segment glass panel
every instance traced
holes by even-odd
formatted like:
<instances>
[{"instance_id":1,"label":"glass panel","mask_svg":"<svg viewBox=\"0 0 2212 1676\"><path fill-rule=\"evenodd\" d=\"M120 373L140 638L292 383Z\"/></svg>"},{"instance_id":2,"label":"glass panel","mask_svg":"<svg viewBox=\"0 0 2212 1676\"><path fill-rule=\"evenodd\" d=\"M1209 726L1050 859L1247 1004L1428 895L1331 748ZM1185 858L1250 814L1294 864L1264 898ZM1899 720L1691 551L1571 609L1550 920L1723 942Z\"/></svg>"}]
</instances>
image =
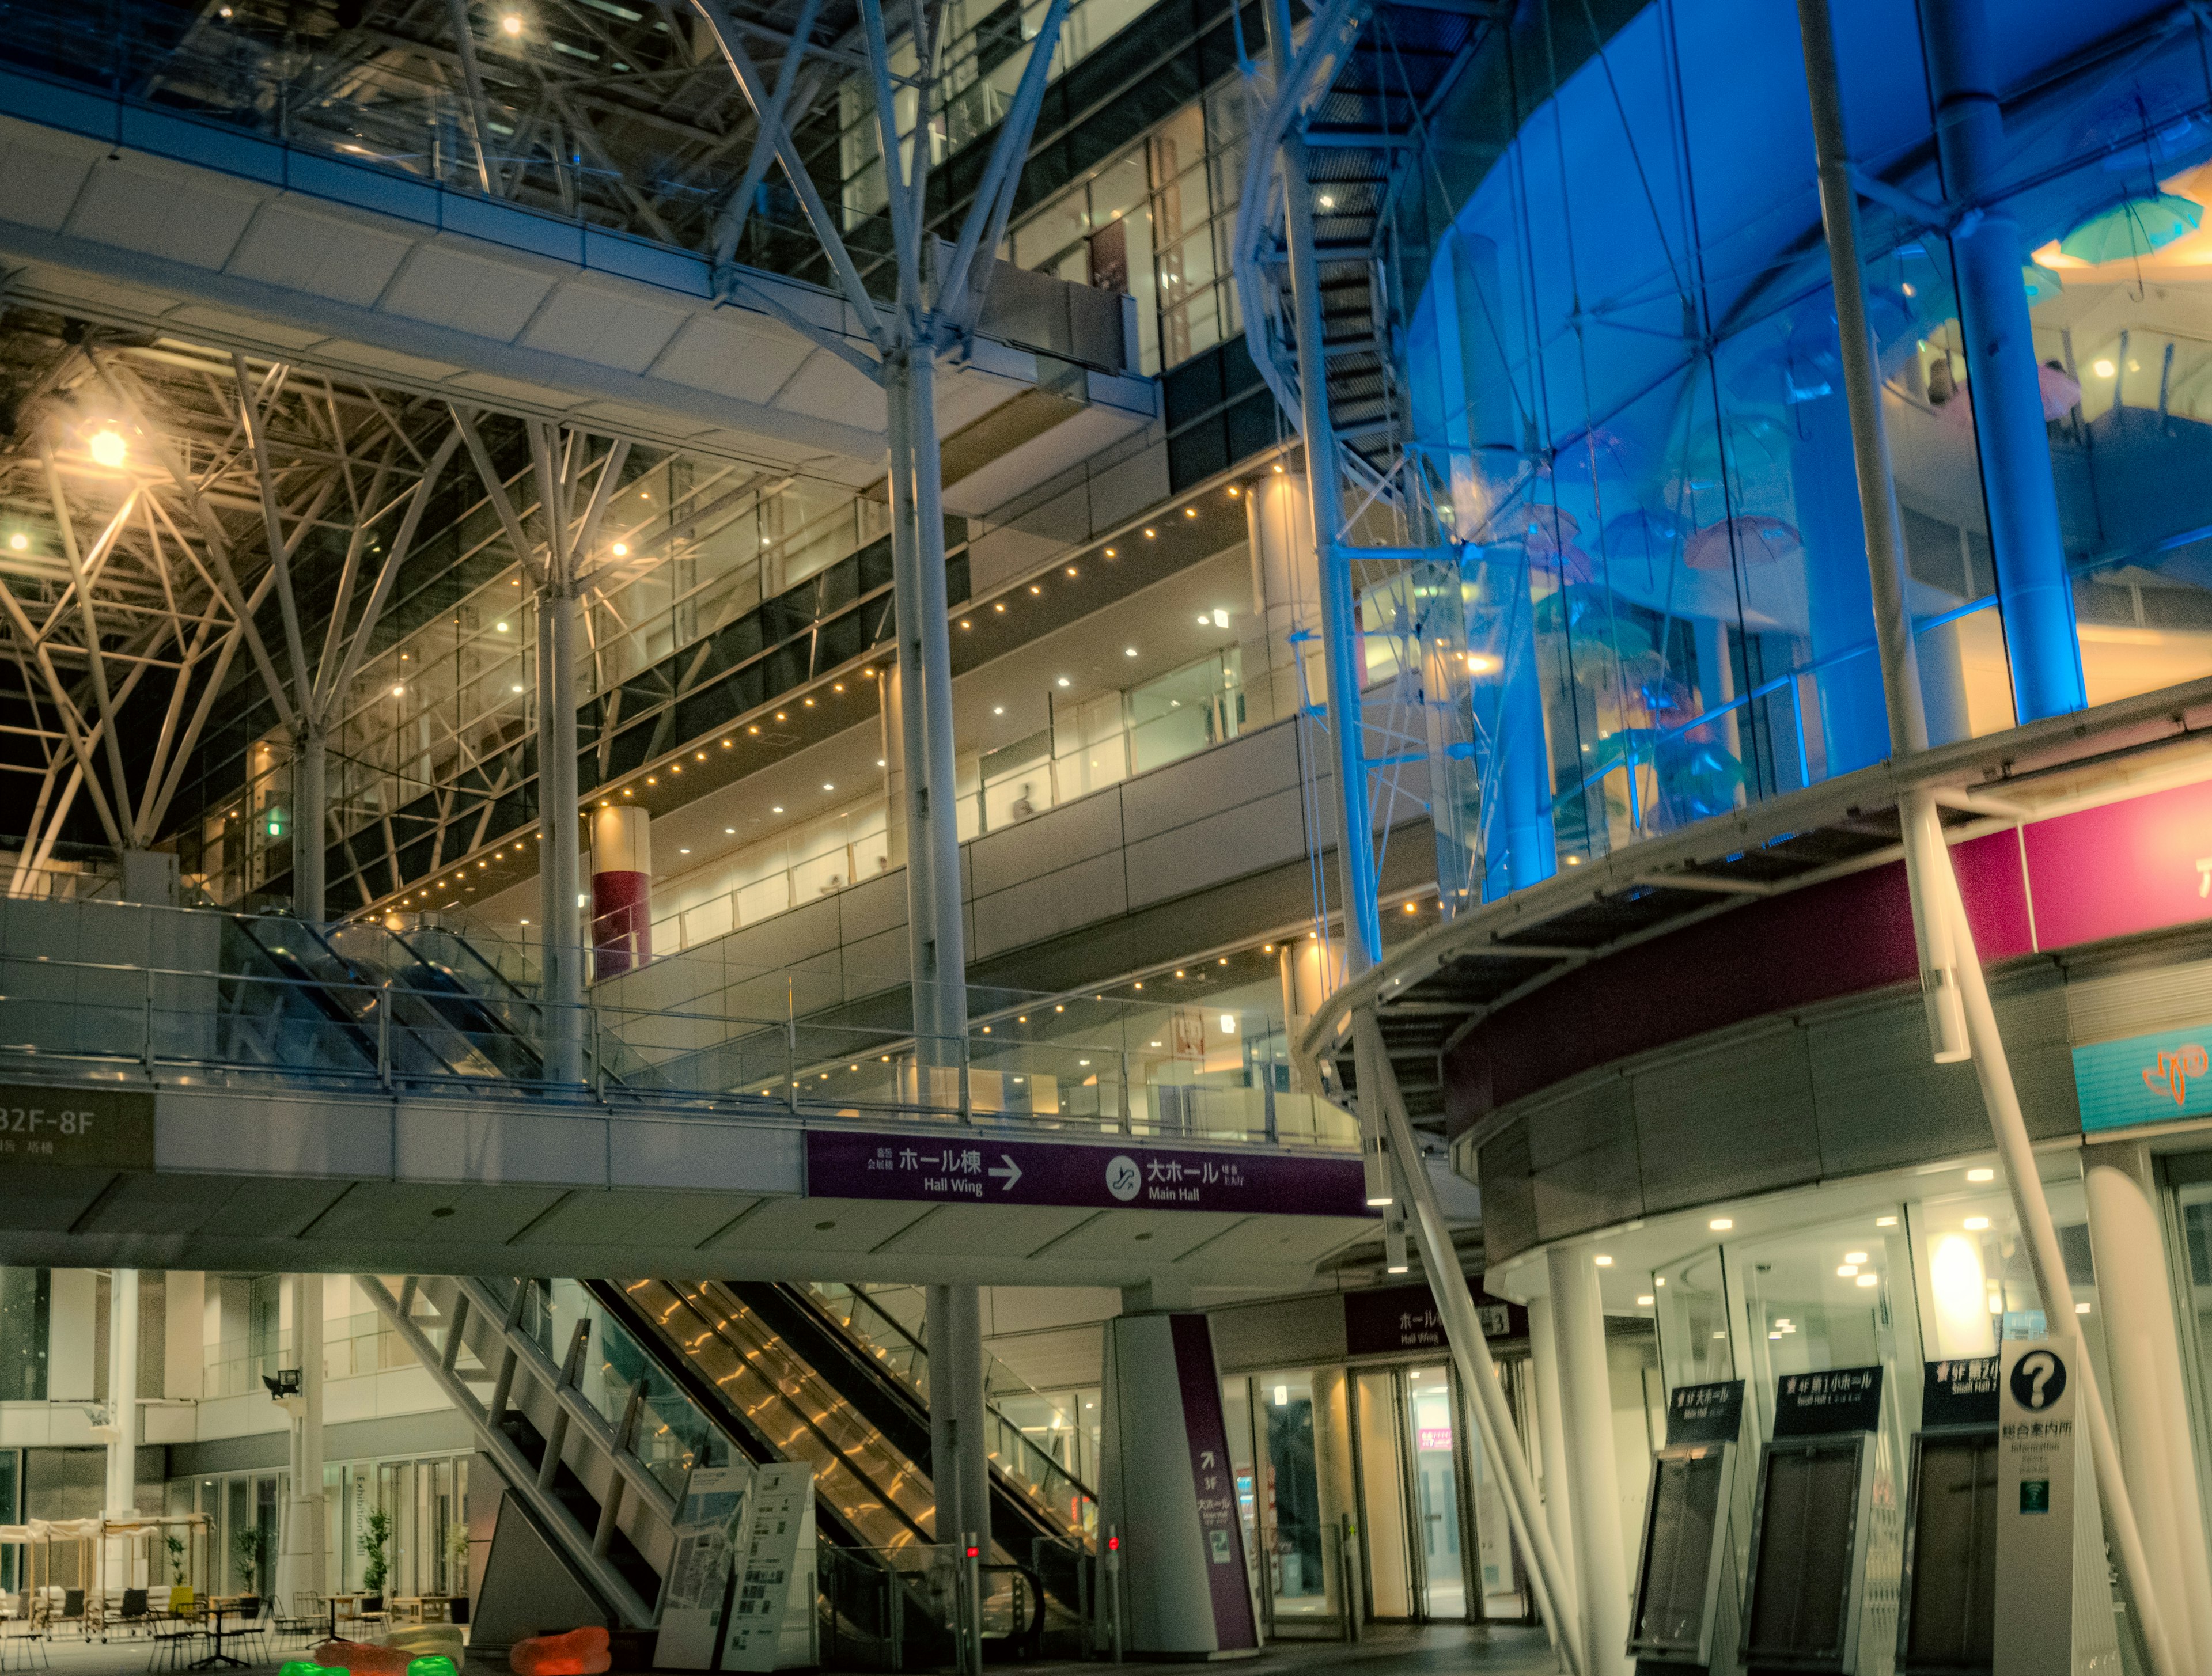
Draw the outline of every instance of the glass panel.
<instances>
[{"instance_id":1,"label":"glass panel","mask_svg":"<svg viewBox=\"0 0 2212 1676\"><path fill-rule=\"evenodd\" d=\"M1413 1584L1406 1541L1405 1464L1401 1456L1395 1377L1388 1369L1358 1373L1355 1390L1358 1461L1362 1505L1361 1532L1370 1616L1403 1619L1414 1615Z\"/></svg>"},{"instance_id":2,"label":"glass panel","mask_svg":"<svg viewBox=\"0 0 2212 1676\"><path fill-rule=\"evenodd\" d=\"M1516 1541L1512 1537L1503 1473L1472 1428L1463 1428L1470 1459L1483 1617L1492 1619L1516 1620L1528 1614L1525 1570ZM1535 1406L1526 1400L1532 1370L1526 1356L1500 1362L1498 1373L1534 1477L1540 1479L1542 1448Z\"/></svg>"},{"instance_id":3,"label":"glass panel","mask_svg":"<svg viewBox=\"0 0 2212 1676\"><path fill-rule=\"evenodd\" d=\"M1310 1371L1264 1374L1251 1382L1257 1394L1256 1428L1266 1446L1257 1498L1268 1564L1266 1582L1275 1618L1325 1615L1328 1610L1326 1556L1316 1449L1313 1382Z\"/></svg>"},{"instance_id":4,"label":"glass panel","mask_svg":"<svg viewBox=\"0 0 2212 1676\"><path fill-rule=\"evenodd\" d=\"M1464 1618L1467 1610L1455 1461L1455 1408L1447 1369L1441 1365L1408 1371L1406 1388L1407 1427L1411 1442L1414 1485L1413 1510L1420 1550L1423 1616L1431 1618Z\"/></svg>"}]
</instances>

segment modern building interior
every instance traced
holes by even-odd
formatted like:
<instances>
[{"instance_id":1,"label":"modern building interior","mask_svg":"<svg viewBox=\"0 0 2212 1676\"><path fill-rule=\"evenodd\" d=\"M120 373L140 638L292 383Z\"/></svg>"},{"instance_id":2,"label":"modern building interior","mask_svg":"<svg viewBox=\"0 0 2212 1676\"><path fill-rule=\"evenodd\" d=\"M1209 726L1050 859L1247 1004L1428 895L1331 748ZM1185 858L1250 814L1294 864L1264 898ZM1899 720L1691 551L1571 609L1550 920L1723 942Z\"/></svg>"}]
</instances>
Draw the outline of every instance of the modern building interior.
<instances>
[{"instance_id":1,"label":"modern building interior","mask_svg":"<svg viewBox=\"0 0 2212 1676\"><path fill-rule=\"evenodd\" d=\"M1066 1669L1083 1663L1570 1676L2185 1676L2212 1670L2212 14L2195 3L1801 0L22 0L0 39L0 1668L598 1672Z\"/></svg>"}]
</instances>

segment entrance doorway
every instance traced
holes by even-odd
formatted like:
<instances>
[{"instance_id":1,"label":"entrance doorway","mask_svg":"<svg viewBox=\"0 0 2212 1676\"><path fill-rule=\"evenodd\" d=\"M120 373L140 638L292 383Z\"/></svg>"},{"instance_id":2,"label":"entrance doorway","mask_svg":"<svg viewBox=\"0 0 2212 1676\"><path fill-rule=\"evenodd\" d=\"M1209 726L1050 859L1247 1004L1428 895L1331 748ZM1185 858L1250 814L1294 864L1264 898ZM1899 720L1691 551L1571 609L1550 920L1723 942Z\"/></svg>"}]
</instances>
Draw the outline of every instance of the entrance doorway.
<instances>
[{"instance_id":1,"label":"entrance doorway","mask_svg":"<svg viewBox=\"0 0 2212 1676\"><path fill-rule=\"evenodd\" d=\"M1378 1618L1467 1620L1476 1585L1468 1571L1473 1549L1467 1534L1475 1527L1469 1466L1480 1452L1464 1424L1455 1381L1448 1364L1362 1370L1356 1375L1358 1460L1369 1615Z\"/></svg>"}]
</instances>

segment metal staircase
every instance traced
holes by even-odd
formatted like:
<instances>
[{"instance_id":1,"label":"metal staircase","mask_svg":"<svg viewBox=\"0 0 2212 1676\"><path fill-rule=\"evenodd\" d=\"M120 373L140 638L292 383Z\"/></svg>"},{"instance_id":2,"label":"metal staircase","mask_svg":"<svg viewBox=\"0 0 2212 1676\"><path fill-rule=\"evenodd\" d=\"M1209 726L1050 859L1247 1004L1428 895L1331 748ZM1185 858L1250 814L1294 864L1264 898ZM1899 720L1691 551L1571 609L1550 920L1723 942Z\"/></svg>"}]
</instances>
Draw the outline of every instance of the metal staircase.
<instances>
[{"instance_id":1,"label":"metal staircase","mask_svg":"<svg viewBox=\"0 0 2212 1676\"><path fill-rule=\"evenodd\" d=\"M605 1358L592 1359L589 1318L574 1320L558 1361L544 1342L550 1319L541 1283L527 1280L407 1276L396 1296L377 1276L361 1276L358 1283L470 1424L481 1450L579 1577L623 1627L647 1628L654 1624L662 1580L673 1550L672 1527L690 1468L711 1448L702 1417L643 1368L617 1393Z\"/></svg>"}]
</instances>

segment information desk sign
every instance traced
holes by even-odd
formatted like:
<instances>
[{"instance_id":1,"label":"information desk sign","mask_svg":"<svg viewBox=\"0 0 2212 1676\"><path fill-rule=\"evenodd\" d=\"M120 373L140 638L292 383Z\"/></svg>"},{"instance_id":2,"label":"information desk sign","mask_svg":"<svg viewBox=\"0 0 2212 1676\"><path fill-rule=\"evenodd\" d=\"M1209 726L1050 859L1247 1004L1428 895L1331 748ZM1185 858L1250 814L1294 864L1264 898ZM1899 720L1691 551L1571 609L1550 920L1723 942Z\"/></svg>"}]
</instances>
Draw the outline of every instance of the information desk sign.
<instances>
[{"instance_id":1,"label":"information desk sign","mask_svg":"<svg viewBox=\"0 0 2212 1676\"><path fill-rule=\"evenodd\" d=\"M2110 1650L2117 1668L2117 1633L2107 1600L2081 1611L2075 1579L2096 1581L2083 1594L2106 1596L2103 1533L2087 1454L2087 1430L2079 1422L2078 1339L2072 1337L2007 1340L2002 1349L1996 1502L1995 1668L2008 1676L2069 1676L2075 1670L2100 1668L2096 1660Z\"/></svg>"}]
</instances>

